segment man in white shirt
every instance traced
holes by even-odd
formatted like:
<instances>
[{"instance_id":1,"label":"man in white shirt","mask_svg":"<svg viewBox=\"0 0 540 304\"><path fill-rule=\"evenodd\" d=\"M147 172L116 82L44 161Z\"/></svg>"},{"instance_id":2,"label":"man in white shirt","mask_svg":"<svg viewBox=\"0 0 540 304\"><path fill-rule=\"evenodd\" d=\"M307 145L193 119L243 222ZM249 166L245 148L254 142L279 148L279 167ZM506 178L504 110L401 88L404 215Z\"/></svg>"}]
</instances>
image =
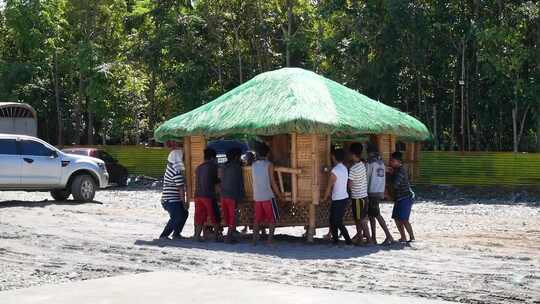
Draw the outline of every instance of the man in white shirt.
<instances>
[{"instance_id":1,"label":"man in white shirt","mask_svg":"<svg viewBox=\"0 0 540 304\"><path fill-rule=\"evenodd\" d=\"M386 183L386 177L385 173L386 169L384 162L379 153L378 148L376 145L369 143L367 149L368 154L367 169L368 191L369 201L368 214L371 227L371 236L372 242L376 244L376 222L379 223L385 234L386 238L382 244L391 244L394 240L380 211L379 204L384 198L384 195Z\"/></svg>"},{"instance_id":2,"label":"man in white shirt","mask_svg":"<svg viewBox=\"0 0 540 304\"><path fill-rule=\"evenodd\" d=\"M332 200L330 210L330 230L332 235L333 243L338 244L339 237L338 230L339 230L344 238L347 245L353 244L347 230L343 223L343 218L349 202L349 195L347 191L348 175L348 171L346 167L343 163L345 159L345 153L342 149L338 149L333 152L332 159L336 165L332 170L326 191L324 196L323 201L327 201L331 197Z\"/></svg>"}]
</instances>

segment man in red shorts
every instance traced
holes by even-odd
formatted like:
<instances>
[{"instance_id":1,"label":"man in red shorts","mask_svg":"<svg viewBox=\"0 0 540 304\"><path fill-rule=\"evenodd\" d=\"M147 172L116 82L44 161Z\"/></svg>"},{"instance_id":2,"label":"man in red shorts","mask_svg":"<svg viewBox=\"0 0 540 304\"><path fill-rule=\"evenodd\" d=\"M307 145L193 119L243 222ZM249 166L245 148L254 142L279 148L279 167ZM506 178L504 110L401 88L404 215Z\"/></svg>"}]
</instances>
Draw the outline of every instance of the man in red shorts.
<instances>
[{"instance_id":1,"label":"man in red shorts","mask_svg":"<svg viewBox=\"0 0 540 304\"><path fill-rule=\"evenodd\" d=\"M209 224L213 226L214 235L212 239L217 240L218 223L217 223L213 206L213 202L216 198L216 188L220 181L218 177L218 169L216 161L216 151L207 147L204 151L204 162L196 168L195 199L195 230L194 239L201 242L201 236L200 236L205 224Z\"/></svg>"},{"instance_id":2,"label":"man in red shorts","mask_svg":"<svg viewBox=\"0 0 540 304\"><path fill-rule=\"evenodd\" d=\"M274 177L274 166L267 158L270 151L267 145L263 145L257 150L258 158L252 165L253 191L255 203L255 213L253 241L254 245L259 241L260 224L265 224L269 227L268 244L272 244L275 228L275 224L279 219L279 214L275 196L281 196Z\"/></svg>"}]
</instances>

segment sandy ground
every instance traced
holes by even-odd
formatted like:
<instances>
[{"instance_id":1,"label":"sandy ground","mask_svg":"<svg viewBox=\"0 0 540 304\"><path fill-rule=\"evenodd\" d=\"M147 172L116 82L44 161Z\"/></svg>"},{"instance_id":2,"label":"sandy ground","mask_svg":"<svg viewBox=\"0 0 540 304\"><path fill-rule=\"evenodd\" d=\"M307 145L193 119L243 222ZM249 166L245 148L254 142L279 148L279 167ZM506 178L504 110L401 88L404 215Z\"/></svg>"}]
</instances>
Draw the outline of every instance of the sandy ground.
<instances>
[{"instance_id":1,"label":"sandy ground","mask_svg":"<svg viewBox=\"0 0 540 304\"><path fill-rule=\"evenodd\" d=\"M224 304L319 304L336 303L389 304L456 304L452 302L414 297L409 297L349 292L320 288L304 287L251 280L243 280L222 276L197 274L193 272L169 271L157 271L144 273L117 276L105 278L18 289L0 292L0 302L4 304L94 304L98 303L131 304L145 304L149 303L170 304L186 303L209 304L219 303ZM208 292L207 283L212 282L212 292Z\"/></svg>"},{"instance_id":2,"label":"sandy ground","mask_svg":"<svg viewBox=\"0 0 540 304\"><path fill-rule=\"evenodd\" d=\"M96 203L83 204L50 201L47 193L0 192L0 290L8 290L33 286L152 271L177 270L242 279L265 281L300 286L308 286L355 292L364 292L439 299L469 303L540 303L540 208L538 203L526 203L463 201L419 201L413 208L413 223L418 241L410 246L332 247L326 244L306 245L299 238L281 237L275 247L261 246L254 247L246 243L231 245L220 243L195 243L190 240L170 241L155 241L168 217L159 204L160 192L152 190L108 190L97 193ZM303 232L301 228L278 228L277 233L300 237ZM391 205L384 204L382 208L383 215L389 220ZM192 235L192 211L184 235ZM318 236L326 233L326 229L319 229ZM394 224L390 228L397 235Z\"/></svg>"}]
</instances>

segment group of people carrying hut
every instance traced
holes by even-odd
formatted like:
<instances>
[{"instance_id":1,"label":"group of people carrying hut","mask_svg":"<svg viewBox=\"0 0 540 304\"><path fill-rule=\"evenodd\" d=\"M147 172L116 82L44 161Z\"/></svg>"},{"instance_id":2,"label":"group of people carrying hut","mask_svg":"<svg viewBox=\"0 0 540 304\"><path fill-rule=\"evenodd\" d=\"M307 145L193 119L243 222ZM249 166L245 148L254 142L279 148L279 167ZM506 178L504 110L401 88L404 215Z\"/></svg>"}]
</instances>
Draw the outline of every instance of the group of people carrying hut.
<instances>
[{"instance_id":1,"label":"group of people carrying hut","mask_svg":"<svg viewBox=\"0 0 540 304\"><path fill-rule=\"evenodd\" d=\"M380 211L379 204L384 198L387 182L394 198L394 204L392 215L400 234L400 242L414 241L413 229L409 221L414 195L410 186L407 170L402 164L402 153L393 152L387 167L381 157L375 144L367 144L368 160L362 158L363 147L362 143L353 143L346 151L342 149L333 149L332 154L333 166L323 200L330 201L329 232L326 238L331 238L333 243L337 244L341 235L347 244L377 244L376 235L376 222L379 223L385 234L385 239L381 244L391 244L394 240ZM274 165L269 161L270 147L261 143L256 150L256 155L252 162L248 154L244 165L241 158L242 150L234 148L226 152L227 161L224 165L218 166L216 151L210 148L204 149L204 162L197 167L195 173L195 191L194 240L201 241L208 239L221 240L230 243L238 241L236 226L238 217L238 205L244 201L244 190L243 165L251 166L253 194L254 198L253 231L253 244L257 243L268 227L267 243L272 244L276 225L279 221L279 209L277 201L285 199L275 180ZM172 149L169 155L163 182L162 207L169 213L170 218L160 236L161 239L168 239L171 234L173 239L182 239L181 233L188 217L189 204L186 200L183 159L182 150L177 147L175 143L169 143ZM347 208L352 208L357 234L351 238L343 221ZM227 227L227 234L223 236L221 223ZM409 236L408 240L405 231Z\"/></svg>"}]
</instances>

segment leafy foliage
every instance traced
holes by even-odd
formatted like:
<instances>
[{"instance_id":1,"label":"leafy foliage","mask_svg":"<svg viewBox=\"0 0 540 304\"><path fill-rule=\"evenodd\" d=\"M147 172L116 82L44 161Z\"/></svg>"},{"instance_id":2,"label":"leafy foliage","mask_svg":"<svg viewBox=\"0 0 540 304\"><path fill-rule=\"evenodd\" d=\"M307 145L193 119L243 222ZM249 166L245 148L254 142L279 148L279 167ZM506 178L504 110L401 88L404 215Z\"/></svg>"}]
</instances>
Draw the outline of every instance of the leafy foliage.
<instances>
[{"instance_id":1,"label":"leafy foliage","mask_svg":"<svg viewBox=\"0 0 540 304\"><path fill-rule=\"evenodd\" d=\"M407 112L425 122L433 134L433 142L426 144L428 148L451 150L462 148L468 150L533 150L540 137L540 51L540 9L537 1L527 0L506 1L494 0L478 1L327 0L200 0L196 1L106 0L4 0L0 5L0 100L28 102L39 112L40 136L52 142L58 142L57 133L68 143L137 143L151 140L154 128L165 120L206 103L263 72L289 66L312 70L382 102Z\"/></svg>"}]
</instances>

